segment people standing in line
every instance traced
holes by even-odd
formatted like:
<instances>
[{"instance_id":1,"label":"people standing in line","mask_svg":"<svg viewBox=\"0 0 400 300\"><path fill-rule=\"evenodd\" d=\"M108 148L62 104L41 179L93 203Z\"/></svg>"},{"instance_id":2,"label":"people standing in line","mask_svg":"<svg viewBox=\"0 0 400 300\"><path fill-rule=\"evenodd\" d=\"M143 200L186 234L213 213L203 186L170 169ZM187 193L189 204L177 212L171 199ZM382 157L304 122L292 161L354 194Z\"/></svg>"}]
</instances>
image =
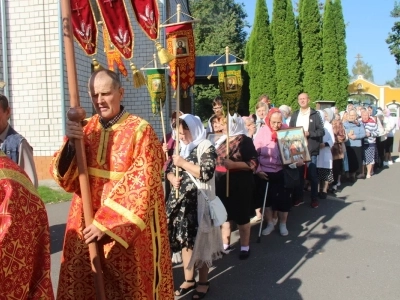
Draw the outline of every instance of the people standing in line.
<instances>
[{"instance_id":1,"label":"people standing in line","mask_svg":"<svg viewBox=\"0 0 400 300\"><path fill-rule=\"evenodd\" d=\"M256 126L253 118L251 117L242 117L244 121L245 126L247 133L248 136L253 139L253 137L256 131Z\"/></svg>"},{"instance_id":2,"label":"people standing in line","mask_svg":"<svg viewBox=\"0 0 400 300\"><path fill-rule=\"evenodd\" d=\"M256 125L256 131L254 135L253 136L254 139L257 134L257 133L261 126L263 126L265 123L265 117L267 114L269 109L267 104L261 101L257 103L255 109L255 114L252 115Z\"/></svg>"},{"instance_id":3,"label":"people standing in line","mask_svg":"<svg viewBox=\"0 0 400 300\"><path fill-rule=\"evenodd\" d=\"M342 122L340 118L332 120L332 128L334 135L334 143L331 149L333 162L332 160L333 181L332 186L332 192L336 192L338 187L340 184L341 175L344 170L344 165L343 161L345 154L345 148L344 143L346 140L346 133Z\"/></svg>"},{"instance_id":4,"label":"people standing in line","mask_svg":"<svg viewBox=\"0 0 400 300\"><path fill-rule=\"evenodd\" d=\"M357 119L357 112L354 108L348 112L347 119L348 120L343 123L348 139L345 143L346 145L346 151L348 159L349 167L349 177L350 181L355 182L356 178L362 178L362 175L357 175L357 173L361 174L363 166L362 164L363 160L363 153L362 142L366 135L364 127Z\"/></svg>"},{"instance_id":5,"label":"people standing in line","mask_svg":"<svg viewBox=\"0 0 400 300\"><path fill-rule=\"evenodd\" d=\"M228 213L228 220L222 226L222 237L225 251L230 249L230 243L231 227L229 221L233 221L238 225L241 245L239 258L243 260L248 258L250 254L250 218L252 206L252 201L248 199L254 199L255 186L253 174L257 168L257 154L252 139L247 136L242 117L235 114L229 117L229 140L226 142L227 136L220 137L224 141L218 143L217 153L216 182L217 195L222 201ZM229 182L227 179L227 171L229 171ZM229 195L227 195L227 184L229 187ZM227 154L227 143L229 148L229 154ZM227 128L226 126L224 132L226 134Z\"/></svg>"},{"instance_id":6,"label":"people standing in line","mask_svg":"<svg viewBox=\"0 0 400 300\"><path fill-rule=\"evenodd\" d=\"M214 133L213 128L211 121L212 118L214 120L212 121L222 124L223 120L225 117L224 109L222 99L220 96L217 96L217 97L213 99L212 104L213 114L211 118L209 119L207 129L207 133Z\"/></svg>"},{"instance_id":7,"label":"people standing in line","mask_svg":"<svg viewBox=\"0 0 400 300\"><path fill-rule=\"evenodd\" d=\"M382 109L378 108L376 113L374 117L372 118L376 121L378 128L378 135L376 139L376 160L374 166L375 169L380 169L384 167L385 152L385 148L387 137L388 132L387 127L387 121L384 115Z\"/></svg>"},{"instance_id":8,"label":"people standing in line","mask_svg":"<svg viewBox=\"0 0 400 300\"><path fill-rule=\"evenodd\" d=\"M325 110L319 110L318 112L325 122L323 123L324 129L324 135L321 143L320 144L320 149L319 153L317 157L317 169L318 177L320 185L319 187L320 191L318 195L320 199L326 199L329 185L331 183L334 181L333 176L332 166L333 162L332 152L331 150L334 143L334 135L332 126L330 122L333 120L334 114L330 108L326 108Z\"/></svg>"},{"instance_id":9,"label":"people standing in line","mask_svg":"<svg viewBox=\"0 0 400 300\"><path fill-rule=\"evenodd\" d=\"M291 117L291 107L286 105L281 105L279 108L282 114L283 122L284 124L289 125Z\"/></svg>"},{"instance_id":10,"label":"people standing in line","mask_svg":"<svg viewBox=\"0 0 400 300\"><path fill-rule=\"evenodd\" d=\"M38 187L38 179L35 165L33 155L33 148L29 144L25 138L17 132L15 130L8 122L11 115L11 109L9 105L9 102L6 96L0 94L0 148L5 154L22 168L27 174L36 188Z\"/></svg>"},{"instance_id":11,"label":"people standing in line","mask_svg":"<svg viewBox=\"0 0 400 300\"><path fill-rule=\"evenodd\" d=\"M92 74L89 81L89 92L96 114L84 123L66 120L66 138L61 148L53 158L50 171L55 181L65 190L73 195L66 228L57 293L57 299L96 299L96 293L87 244L97 241L102 267L105 293L108 299L174 299L170 247L168 239L167 223L161 173L165 157L161 144L155 132L149 123L137 116L131 114L121 105L124 94L124 90L117 74L109 70L99 70ZM83 140L87 163L88 174L93 212L93 222L86 227L83 221L84 217L74 140Z\"/></svg>"},{"instance_id":12,"label":"people standing in line","mask_svg":"<svg viewBox=\"0 0 400 300\"><path fill-rule=\"evenodd\" d=\"M361 111L361 121L365 129L365 134L366 138L363 141L363 165L361 174L362 178L370 178L373 174L373 167L375 163L376 142L376 138L378 135L378 127L376 121L370 116L369 111L365 109ZM365 172L364 165L366 166L367 173L365 177Z\"/></svg>"},{"instance_id":13,"label":"people standing in line","mask_svg":"<svg viewBox=\"0 0 400 300\"><path fill-rule=\"evenodd\" d=\"M205 187L204 192L212 191L215 197L215 179L214 175L217 157L214 146L206 139L206 132L199 118L189 114L185 114L180 117L179 124L180 155L173 155L173 160L167 168L168 178L173 187L168 199L167 205L168 230L172 253L181 252L182 256L184 276L185 280L179 289L175 291L175 296L183 296L191 290L197 288L193 299L202 299L209 290L208 271L213 259L222 255L222 246L221 229L212 225L206 201L189 175L190 174L201 184ZM199 281L197 285L194 277L194 266L199 267ZM176 168L179 168L179 176L176 175Z\"/></svg>"},{"instance_id":14,"label":"people standing in line","mask_svg":"<svg viewBox=\"0 0 400 300\"><path fill-rule=\"evenodd\" d=\"M318 177L316 164L322 138L324 134L324 130L321 118L317 112L309 106L310 100L307 93L301 93L298 97L298 102L300 109L294 112L292 115L289 126L292 127L303 127L311 160L311 161L307 163L307 168L308 178L311 183L311 207L316 209L319 205L318 196ZM296 189L295 196L295 201L294 205L297 206L304 203L303 197L304 175L304 167L299 167L300 181L300 187Z\"/></svg>"},{"instance_id":15,"label":"people standing in line","mask_svg":"<svg viewBox=\"0 0 400 300\"><path fill-rule=\"evenodd\" d=\"M273 107L269 112L266 118L266 126L262 127L254 142L258 155L259 164L256 173L258 178L257 183L257 203L262 207L265 194L265 190L268 181L269 185L267 193L265 214L267 226L262 232L263 235L268 235L273 231L278 220L274 221L273 212L277 210L279 219L279 231L282 236L287 236L288 232L286 224L288 215L292 205L292 200L293 190L284 188L284 178L282 158L279 149L277 137L277 130L288 128L283 122L283 116L279 109ZM305 164L300 160L297 165L301 166Z\"/></svg>"},{"instance_id":16,"label":"people standing in line","mask_svg":"<svg viewBox=\"0 0 400 300\"><path fill-rule=\"evenodd\" d=\"M263 94L258 98L258 102L262 102L266 104L267 104L269 110L272 106L271 100L267 94Z\"/></svg>"},{"instance_id":17,"label":"people standing in line","mask_svg":"<svg viewBox=\"0 0 400 300\"><path fill-rule=\"evenodd\" d=\"M395 118L391 116L390 111L390 110L386 108L383 112L385 117L387 121L387 125L388 131L386 143L385 148L385 156L384 165L387 166L394 164L392 159L391 154L393 152L393 148L394 136L396 129L396 123Z\"/></svg>"},{"instance_id":18,"label":"people standing in line","mask_svg":"<svg viewBox=\"0 0 400 300\"><path fill-rule=\"evenodd\" d=\"M162 144L164 153L167 153L168 157L168 159L164 164L163 168L164 176L164 192L165 200L166 202L168 198L171 190L171 186L169 180L168 182L167 176L166 169L170 162L174 153L176 145L177 134L176 131L176 111L174 111L171 116L170 120L170 124L171 132L167 134L166 135L166 141L162 140ZM184 114L180 110L178 118L179 117Z\"/></svg>"}]
</instances>

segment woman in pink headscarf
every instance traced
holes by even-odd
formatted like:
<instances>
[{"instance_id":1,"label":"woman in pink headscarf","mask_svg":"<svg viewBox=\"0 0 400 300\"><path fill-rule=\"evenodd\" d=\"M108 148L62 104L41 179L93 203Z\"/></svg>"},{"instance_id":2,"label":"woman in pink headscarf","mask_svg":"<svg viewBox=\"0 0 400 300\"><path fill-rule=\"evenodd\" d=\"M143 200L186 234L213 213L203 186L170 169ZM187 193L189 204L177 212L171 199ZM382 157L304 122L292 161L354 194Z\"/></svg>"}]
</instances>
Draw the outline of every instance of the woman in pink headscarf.
<instances>
[{"instance_id":1,"label":"woman in pink headscarf","mask_svg":"<svg viewBox=\"0 0 400 300\"><path fill-rule=\"evenodd\" d=\"M268 180L270 182L266 200L266 220L268 225L262 232L263 235L269 235L275 228L273 217L273 211L278 211L279 219L279 227L281 236L288 236L288 231L286 225L287 217L292 205L292 191L284 188L284 177L282 160L278 145L277 130L288 128L283 122L283 115L278 108L273 108L269 110L265 122L266 126L261 127L254 141L255 146L259 156L259 164L256 173L259 178L257 186L257 199L261 207L262 205ZM299 165L303 165L303 162L299 162Z\"/></svg>"}]
</instances>

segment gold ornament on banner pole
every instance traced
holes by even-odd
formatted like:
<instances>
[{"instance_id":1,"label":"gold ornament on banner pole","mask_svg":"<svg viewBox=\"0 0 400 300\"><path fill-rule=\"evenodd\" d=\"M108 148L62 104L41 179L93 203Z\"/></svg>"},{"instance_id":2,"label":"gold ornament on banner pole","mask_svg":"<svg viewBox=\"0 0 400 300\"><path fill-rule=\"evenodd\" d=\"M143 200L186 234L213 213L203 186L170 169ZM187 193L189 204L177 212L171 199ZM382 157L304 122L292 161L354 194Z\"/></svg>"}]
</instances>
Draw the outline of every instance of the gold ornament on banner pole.
<instances>
[{"instance_id":1,"label":"gold ornament on banner pole","mask_svg":"<svg viewBox=\"0 0 400 300\"><path fill-rule=\"evenodd\" d=\"M225 49L225 54L209 65L210 69L211 68L217 67L218 71L218 76L219 86L223 102L226 106L227 115L227 128L226 151L226 158L229 159L229 142L230 138L229 134L230 128L229 127L230 110L237 110L239 100L241 95L241 91L243 82L241 76L241 66L247 64L247 61L236 62L230 63L229 61L230 53L228 45ZM226 197L229 197L229 171L227 168L226 175ZM217 64L216 62L225 55L225 64Z\"/></svg>"}]
</instances>

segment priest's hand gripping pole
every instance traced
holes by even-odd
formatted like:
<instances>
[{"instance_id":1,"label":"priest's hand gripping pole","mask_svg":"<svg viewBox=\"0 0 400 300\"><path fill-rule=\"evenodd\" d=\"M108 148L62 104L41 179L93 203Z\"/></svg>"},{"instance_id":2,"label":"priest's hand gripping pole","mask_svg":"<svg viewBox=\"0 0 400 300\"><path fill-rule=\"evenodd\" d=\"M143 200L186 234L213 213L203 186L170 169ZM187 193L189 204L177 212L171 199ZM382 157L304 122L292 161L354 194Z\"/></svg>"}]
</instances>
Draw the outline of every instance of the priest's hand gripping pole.
<instances>
[{"instance_id":1,"label":"priest's hand gripping pole","mask_svg":"<svg viewBox=\"0 0 400 300\"><path fill-rule=\"evenodd\" d=\"M70 0L62 0L61 2L63 29L63 35L65 51L70 99L70 105L71 107L68 113L68 118L72 121L80 122L85 118L85 111L80 107L75 60L74 45L71 21L71 15ZM92 224L93 220L93 210L92 206L90 188L86 162L86 158L83 140L75 140L75 145L79 176L80 187L83 206L85 225L86 227ZM92 270L94 278L96 293L96 300L106 300L104 288L104 282L98 246L96 241L88 245Z\"/></svg>"}]
</instances>

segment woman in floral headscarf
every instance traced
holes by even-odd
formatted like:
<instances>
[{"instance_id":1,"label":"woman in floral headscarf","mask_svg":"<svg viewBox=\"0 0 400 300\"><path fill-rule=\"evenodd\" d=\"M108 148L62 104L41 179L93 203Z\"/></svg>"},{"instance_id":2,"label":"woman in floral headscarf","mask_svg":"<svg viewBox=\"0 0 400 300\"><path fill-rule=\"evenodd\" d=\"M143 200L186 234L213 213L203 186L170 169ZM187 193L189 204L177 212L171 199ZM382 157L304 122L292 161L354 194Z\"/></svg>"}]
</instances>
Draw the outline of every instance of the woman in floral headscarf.
<instances>
[{"instance_id":1,"label":"woman in floral headscarf","mask_svg":"<svg viewBox=\"0 0 400 300\"><path fill-rule=\"evenodd\" d=\"M257 167L257 153L254 147L253 140L246 135L246 131L243 120L239 115L235 114L229 117L229 154L227 154L227 136L225 135L216 142L217 153L216 182L216 186L217 196L221 199L224 204L228 214L228 221L222 225L222 237L224 245L224 249L229 249L230 245L230 238L231 230L229 221L235 221L239 228L241 248L239 259L247 259L250 253L249 243L250 239L250 219L252 204L249 199L253 199L253 194L255 187L253 174ZM227 196L226 189L227 184L229 184L229 196ZM229 170L229 182L227 182L227 170Z\"/></svg>"}]
</instances>

